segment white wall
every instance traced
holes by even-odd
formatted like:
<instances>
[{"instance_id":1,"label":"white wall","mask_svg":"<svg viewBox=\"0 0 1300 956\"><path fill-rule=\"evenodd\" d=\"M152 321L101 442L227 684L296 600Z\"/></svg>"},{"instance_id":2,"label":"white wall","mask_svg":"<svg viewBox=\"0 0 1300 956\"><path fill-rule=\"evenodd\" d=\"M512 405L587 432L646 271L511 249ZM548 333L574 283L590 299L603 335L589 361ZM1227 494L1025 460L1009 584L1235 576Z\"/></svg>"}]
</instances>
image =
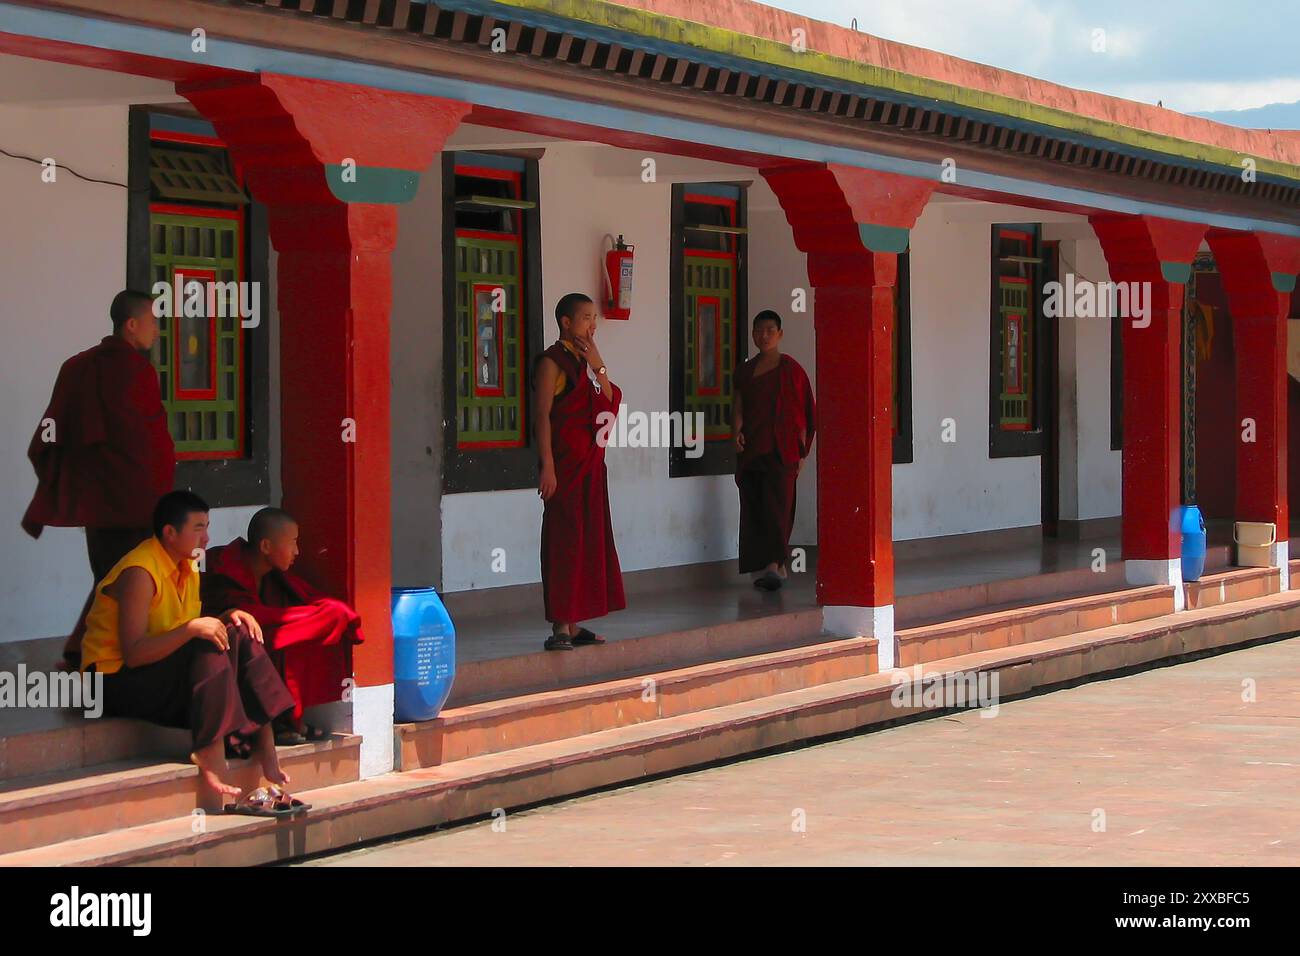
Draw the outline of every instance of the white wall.
<instances>
[{"instance_id":1,"label":"white wall","mask_svg":"<svg viewBox=\"0 0 1300 956\"><path fill-rule=\"evenodd\" d=\"M85 182L60 169L54 183L43 183L38 165L0 155L0 205L4 207L6 228L0 231L0 288L4 289L5 344L0 359L0 643L69 633L92 583L82 530L48 527L37 541L30 538L18 525L37 484L25 451L49 399L59 365L74 353L92 346L112 330L107 307L125 282L127 193L124 187ZM168 84L0 56L0 73L15 84L10 90L45 91L41 108L0 104L0 126L6 151L40 158L49 157L88 176L126 183L128 103L176 100ZM213 543L222 543L243 532L254 507L215 510L211 516Z\"/></svg>"},{"instance_id":2,"label":"white wall","mask_svg":"<svg viewBox=\"0 0 1300 956\"><path fill-rule=\"evenodd\" d=\"M547 343L557 338L552 311L557 298L570 291L584 291L599 300L604 234L621 234L637 248L631 320L603 322L596 335L602 352L631 412L668 409L669 222L672 181L730 181L758 179L754 170L656 154L656 182L643 182L641 160L649 154L581 143L548 143L540 165L544 329ZM609 449L608 455L611 506L622 567L625 571L735 558L737 551L738 498L731 475L669 479L667 449ZM542 507L534 489L442 496L443 589L450 591L534 582L540 579L539 539ZM791 286L807 281L801 264L796 260L750 287L749 313L770 305L788 314ZM769 190L760 182L753 188L755 204L767 208L761 222L751 224L750 249L765 245L769 229L779 233L772 247L793 250L788 229ZM785 349L811 369L811 335L807 328L792 331ZM480 145L487 131L462 130L455 145L464 148ZM492 554L497 547L505 550L506 572L492 572ZM751 276L760 274L762 261L750 263ZM405 513L408 505L394 501L394 514ZM813 511L804 509L805 535ZM803 484L812 485L815 480L806 472Z\"/></svg>"},{"instance_id":3,"label":"white wall","mask_svg":"<svg viewBox=\"0 0 1300 956\"><path fill-rule=\"evenodd\" d=\"M893 466L894 539L901 540L1034 525L1040 522L1040 474L1038 457L989 459L989 400L990 223L1024 221L1024 212L982 203L974 210L963 204L931 202L918 220L911 237L911 319L912 341L913 463ZM953 419L956 441L941 440L944 420Z\"/></svg>"}]
</instances>

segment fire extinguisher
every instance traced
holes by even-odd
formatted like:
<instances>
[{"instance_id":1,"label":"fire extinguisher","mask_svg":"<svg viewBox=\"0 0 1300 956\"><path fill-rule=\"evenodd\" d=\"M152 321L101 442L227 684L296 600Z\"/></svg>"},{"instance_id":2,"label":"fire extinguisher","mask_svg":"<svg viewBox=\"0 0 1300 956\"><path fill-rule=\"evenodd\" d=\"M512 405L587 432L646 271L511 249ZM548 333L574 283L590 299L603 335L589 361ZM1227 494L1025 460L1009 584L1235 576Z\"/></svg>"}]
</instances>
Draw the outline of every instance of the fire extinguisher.
<instances>
[{"instance_id":1,"label":"fire extinguisher","mask_svg":"<svg viewBox=\"0 0 1300 956\"><path fill-rule=\"evenodd\" d=\"M605 265L606 300L604 308L604 316L609 319L628 320L630 315L633 280L634 247L624 243L621 233L611 249L606 252Z\"/></svg>"}]
</instances>

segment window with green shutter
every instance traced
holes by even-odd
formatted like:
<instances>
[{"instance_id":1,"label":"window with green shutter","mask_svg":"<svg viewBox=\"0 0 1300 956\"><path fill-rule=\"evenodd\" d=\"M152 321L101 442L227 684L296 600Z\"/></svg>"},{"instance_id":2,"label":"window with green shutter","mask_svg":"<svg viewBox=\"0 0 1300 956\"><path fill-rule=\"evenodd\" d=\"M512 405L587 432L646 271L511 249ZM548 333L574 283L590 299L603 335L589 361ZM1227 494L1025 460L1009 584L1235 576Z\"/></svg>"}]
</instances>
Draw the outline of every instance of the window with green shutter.
<instances>
[{"instance_id":1,"label":"window with green shutter","mask_svg":"<svg viewBox=\"0 0 1300 956\"><path fill-rule=\"evenodd\" d=\"M670 376L670 410L703 417L705 453L697 459L687 458L681 448L670 452L670 476L725 473L733 467L731 441L734 369L746 356L744 321L744 241L746 233L742 187L731 183L674 184L672 222L674 236L672 290Z\"/></svg>"},{"instance_id":2,"label":"window with green shutter","mask_svg":"<svg viewBox=\"0 0 1300 956\"><path fill-rule=\"evenodd\" d=\"M244 347L240 308L247 253L245 241L247 199L223 144L215 138L154 128L149 140L149 253L150 289L163 282L172 292L172 314L159 317L159 337L152 354L178 459L242 458L245 454ZM196 308L186 308L187 301L202 303Z\"/></svg>"},{"instance_id":3,"label":"window with green shutter","mask_svg":"<svg viewBox=\"0 0 1300 956\"><path fill-rule=\"evenodd\" d=\"M444 492L483 491L530 486L536 481L535 453L531 447L528 403L532 360L542 349L536 158L504 154L457 151L444 154L443 173L444 227L444 447L446 451L443 484Z\"/></svg>"},{"instance_id":4,"label":"window with green shutter","mask_svg":"<svg viewBox=\"0 0 1300 956\"><path fill-rule=\"evenodd\" d=\"M1042 259L1038 224L996 225L992 228L991 257L991 316L992 334L990 356L990 454L994 457L1042 454L1042 437L1038 391L1047 355L1040 355Z\"/></svg>"}]
</instances>

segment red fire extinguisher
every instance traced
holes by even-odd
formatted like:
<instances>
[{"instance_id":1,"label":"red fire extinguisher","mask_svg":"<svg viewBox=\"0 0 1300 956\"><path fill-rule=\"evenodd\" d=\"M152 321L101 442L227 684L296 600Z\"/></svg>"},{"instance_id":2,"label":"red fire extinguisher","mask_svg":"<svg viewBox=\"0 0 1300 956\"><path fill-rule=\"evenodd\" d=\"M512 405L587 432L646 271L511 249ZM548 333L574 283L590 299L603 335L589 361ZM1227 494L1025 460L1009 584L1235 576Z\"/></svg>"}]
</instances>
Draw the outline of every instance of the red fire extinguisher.
<instances>
[{"instance_id":1,"label":"red fire extinguisher","mask_svg":"<svg viewBox=\"0 0 1300 956\"><path fill-rule=\"evenodd\" d=\"M620 233L612 249L606 252L605 263L606 297L604 312L606 319L630 320L630 315L633 280L634 247L625 244Z\"/></svg>"}]
</instances>

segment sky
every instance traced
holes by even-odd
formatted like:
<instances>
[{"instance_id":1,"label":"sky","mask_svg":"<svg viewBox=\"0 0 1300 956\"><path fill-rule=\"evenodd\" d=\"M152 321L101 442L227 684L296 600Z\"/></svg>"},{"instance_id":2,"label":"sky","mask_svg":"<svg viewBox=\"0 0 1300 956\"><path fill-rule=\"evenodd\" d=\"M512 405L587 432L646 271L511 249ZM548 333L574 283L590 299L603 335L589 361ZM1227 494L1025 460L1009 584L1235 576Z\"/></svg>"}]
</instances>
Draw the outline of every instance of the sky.
<instances>
[{"instance_id":1,"label":"sky","mask_svg":"<svg viewBox=\"0 0 1300 956\"><path fill-rule=\"evenodd\" d=\"M854 17L860 31L1075 87L1163 106L1183 112L1233 111L1300 102L1300 0L1090 0L765 0L769 5L849 27ZM1274 108L1265 114L1281 126L1281 117L1300 116L1300 105L1293 110ZM1093 52L1096 30L1104 31L1104 52Z\"/></svg>"}]
</instances>

